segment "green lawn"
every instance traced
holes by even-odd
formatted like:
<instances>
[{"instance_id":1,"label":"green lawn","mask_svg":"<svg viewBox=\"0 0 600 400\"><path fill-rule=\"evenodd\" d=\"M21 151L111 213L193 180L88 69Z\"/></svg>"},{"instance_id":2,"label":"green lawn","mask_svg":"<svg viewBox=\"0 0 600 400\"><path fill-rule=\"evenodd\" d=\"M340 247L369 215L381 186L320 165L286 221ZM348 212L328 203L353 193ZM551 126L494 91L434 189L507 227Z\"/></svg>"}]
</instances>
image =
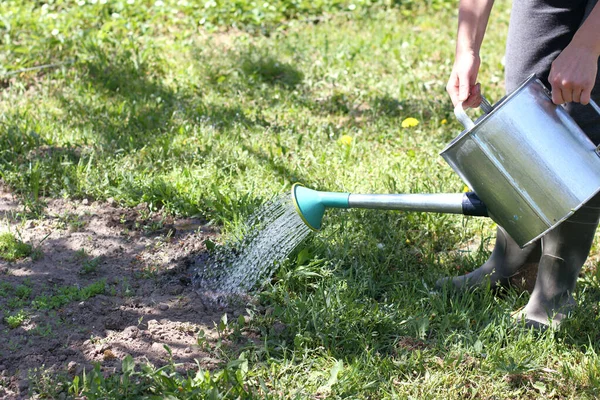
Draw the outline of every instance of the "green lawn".
<instances>
[{"instance_id":1,"label":"green lawn","mask_svg":"<svg viewBox=\"0 0 600 400\"><path fill-rule=\"evenodd\" d=\"M444 88L452 66L456 20L455 1L259 1L125 0L48 1L17 0L0 2L0 177L26 203L29 217L43 214L40 196L100 199L112 198L129 207L143 202L176 215L199 216L222 226L225 235L233 233L254 209L299 182L315 189L372 193L462 192L465 186L437 154L460 131ZM429 291L438 276L467 272L485 260L493 231L491 221L449 215L363 211L329 211L324 221L325 229L301 246L306 250L298 263L294 255L256 297L273 312L255 316L253 329L260 330L262 344L238 346L229 355L234 361L214 372L185 377L148 369L134 373L127 361L121 374L105 379L93 372L78 379L77 390L91 398L122 398L135 378L138 391L149 396L252 398L595 398L600 392L598 309L600 286L595 266L590 264L578 287L579 308L560 332L533 333L512 324L509 314L527 302L527 296L511 292L499 298L485 291L460 296ZM510 2L497 0L484 46L480 79L485 94L492 101L503 95L503 54ZM479 252L460 251L472 240L483 242ZM410 117L419 120L418 126L402 128L402 120Z\"/></svg>"}]
</instances>

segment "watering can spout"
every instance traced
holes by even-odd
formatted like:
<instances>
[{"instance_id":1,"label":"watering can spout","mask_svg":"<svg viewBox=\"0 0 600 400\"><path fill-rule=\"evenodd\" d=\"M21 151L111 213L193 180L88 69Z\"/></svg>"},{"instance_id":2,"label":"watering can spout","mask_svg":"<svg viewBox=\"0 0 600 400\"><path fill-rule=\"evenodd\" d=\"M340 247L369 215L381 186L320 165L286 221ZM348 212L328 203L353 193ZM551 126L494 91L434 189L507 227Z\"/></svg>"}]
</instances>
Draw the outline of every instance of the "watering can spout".
<instances>
[{"instance_id":1,"label":"watering can spout","mask_svg":"<svg viewBox=\"0 0 600 400\"><path fill-rule=\"evenodd\" d=\"M304 187L296 183L292 188L292 198L297 212L307 226L316 231L321 229L323 215L327 208L349 208L349 193L321 192Z\"/></svg>"},{"instance_id":2,"label":"watering can spout","mask_svg":"<svg viewBox=\"0 0 600 400\"><path fill-rule=\"evenodd\" d=\"M450 213L477 216L488 216L487 209L481 200L473 193L431 194L358 194L327 192L315 191L295 183L292 188L292 199L297 212L306 225L315 230L320 230L322 225L322 219L327 208L352 208L375 209L427 212Z\"/></svg>"}]
</instances>

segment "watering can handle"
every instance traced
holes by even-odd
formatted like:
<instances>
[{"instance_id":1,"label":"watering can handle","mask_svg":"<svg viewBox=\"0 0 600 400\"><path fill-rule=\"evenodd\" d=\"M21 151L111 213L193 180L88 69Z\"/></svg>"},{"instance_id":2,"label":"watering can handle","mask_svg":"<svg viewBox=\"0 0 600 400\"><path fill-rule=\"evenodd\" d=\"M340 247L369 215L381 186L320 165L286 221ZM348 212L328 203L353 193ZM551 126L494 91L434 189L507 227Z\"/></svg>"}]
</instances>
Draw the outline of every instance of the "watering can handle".
<instances>
[{"instance_id":1,"label":"watering can handle","mask_svg":"<svg viewBox=\"0 0 600 400\"><path fill-rule=\"evenodd\" d=\"M454 109L454 113L456 117L463 126L468 130L472 129L475 125L473 121L469 118L465 112L462 102L459 102ZM481 108L483 112L487 114L492 111L493 107L487 100L486 98L482 96L482 99L479 107Z\"/></svg>"},{"instance_id":2,"label":"watering can handle","mask_svg":"<svg viewBox=\"0 0 600 400\"><path fill-rule=\"evenodd\" d=\"M591 98L589 103L600 116L600 106L592 99Z\"/></svg>"},{"instance_id":3,"label":"watering can handle","mask_svg":"<svg viewBox=\"0 0 600 400\"><path fill-rule=\"evenodd\" d=\"M596 113L600 115L600 106L592 99L590 99L589 104L595 111ZM596 150L595 151L598 156L600 156L600 143L596 148ZM565 104L561 104L562 107L566 107L566 102ZM550 96L550 92L548 92L549 97Z\"/></svg>"},{"instance_id":4,"label":"watering can handle","mask_svg":"<svg viewBox=\"0 0 600 400\"><path fill-rule=\"evenodd\" d=\"M596 102L592 99L591 98L589 103L596 112L597 113L600 115L600 108ZM600 156L600 144L597 146L595 151L598 156Z\"/></svg>"},{"instance_id":5,"label":"watering can handle","mask_svg":"<svg viewBox=\"0 0 600 400\"><path fill-rule=\"evenodd\" d=\"M462 102L459 102L454 109L454 113L456 117L467 130L469 130L473 128L475 124L468 116L465 112ZM493 110L493 106L488 102L486 98L482 96L482 100L480 106L483 112L487 114ZM592 99L591 98L589 104L600 116L600 106ZM597 151L600 153L600 144Z\"/></svg>"}]
</instances>

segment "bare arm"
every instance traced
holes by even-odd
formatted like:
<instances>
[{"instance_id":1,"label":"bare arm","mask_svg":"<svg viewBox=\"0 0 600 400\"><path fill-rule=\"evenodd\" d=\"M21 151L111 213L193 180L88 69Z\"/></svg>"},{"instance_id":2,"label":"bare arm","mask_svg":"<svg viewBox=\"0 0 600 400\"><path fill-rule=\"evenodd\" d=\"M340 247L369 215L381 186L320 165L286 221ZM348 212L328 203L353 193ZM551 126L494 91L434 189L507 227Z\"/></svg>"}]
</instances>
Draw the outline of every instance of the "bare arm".
<instances>
[{"instance_id":1,"label":"bare arm","mask_svg":"<svg viewBox=\"0 0 600 400\"><path fill-rule=\"evenodd\" d=\"M480 58L479 53L494 0L460 0L459 9L457 40L454 66L446 88L454 105L463 102L464 107L477 107L481 101L480 89L477 83L477 77L480 65Z\"/></svg>"},{"instance_id":2,"label":"bare arm","mask_svg":"<svg viewBox=\"0 0 600 400\"><path fill-rule=\"evenodd\" d=\"M570 43L559 55L552 64L549 81L552 86L552 98L554 103L559 104L567 102L579 102L583 104L589 103L596 78L600 53L600 2L594 8L584 23L578 30Z\"/></svg>"}]
</instances>

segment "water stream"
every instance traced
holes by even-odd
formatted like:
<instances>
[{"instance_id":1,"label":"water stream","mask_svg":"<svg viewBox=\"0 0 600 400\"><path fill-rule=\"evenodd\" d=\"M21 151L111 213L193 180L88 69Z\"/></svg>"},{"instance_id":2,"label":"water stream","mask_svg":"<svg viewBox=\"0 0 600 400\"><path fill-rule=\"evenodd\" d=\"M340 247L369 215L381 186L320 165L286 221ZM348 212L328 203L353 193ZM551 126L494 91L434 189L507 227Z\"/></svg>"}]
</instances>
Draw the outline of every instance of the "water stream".
<instances>
[{"instance_id":1,"label":"water stream","mask_svg":"<svg viewBox=\"0 0 600 400\"><path fill-rule=\"evenodd\" d=\"M194 276L194 283L201 294L215 301L222 302L233 296L242 295L259 286L265 282L296 247L308 236L311 231L297 214L290 195L285 194L261 206L245 223L242 231L243 235L240 239L216 248L211 253L209 258L198 263Z\"/></svg>"}]
</instances>

